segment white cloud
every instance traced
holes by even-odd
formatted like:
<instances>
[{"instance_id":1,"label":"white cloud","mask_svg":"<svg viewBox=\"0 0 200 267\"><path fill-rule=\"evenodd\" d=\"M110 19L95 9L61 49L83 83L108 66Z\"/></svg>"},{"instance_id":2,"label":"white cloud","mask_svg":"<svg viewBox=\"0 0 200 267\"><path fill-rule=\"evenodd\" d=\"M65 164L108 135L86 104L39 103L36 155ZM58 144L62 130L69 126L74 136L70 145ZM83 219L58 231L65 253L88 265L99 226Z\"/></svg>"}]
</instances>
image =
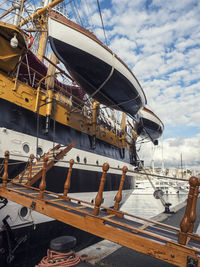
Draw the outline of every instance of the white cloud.
<instances>
[{"instance_id":1,"label":"white cloud","mask_svg":"<svg viewBox=\"0 0 200 267\"><path fill-rule=\"evenodd\" d=\"M161 167L162 163L162 157L164 162L165 167L170 168L180 168L181 162L181 156L182 154L183 167L186 168L200 169L200 149L199 151L200 143L200 134L199 134L191 138L182 138L184 137L166 139L157 147L152 148L152 144L150 143L143 145L141 151L139 152L140 158L144 160L146 166L151 165L153 159L156 167Z\"/></svg>"}]
</instances>

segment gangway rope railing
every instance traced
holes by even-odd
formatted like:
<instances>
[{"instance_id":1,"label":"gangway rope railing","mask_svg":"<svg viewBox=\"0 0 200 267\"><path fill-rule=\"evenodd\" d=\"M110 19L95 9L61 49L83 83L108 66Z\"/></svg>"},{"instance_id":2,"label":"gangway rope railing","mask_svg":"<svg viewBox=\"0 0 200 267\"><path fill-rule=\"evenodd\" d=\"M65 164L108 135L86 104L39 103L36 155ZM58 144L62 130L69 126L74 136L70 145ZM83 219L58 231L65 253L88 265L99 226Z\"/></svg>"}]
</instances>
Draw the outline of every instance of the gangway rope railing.
<instances>
[{"instance_id":1,"label":"gangway rope railing","mask_svg":"<svg viewBox=\"0 0 200 267\"><path fill-rule=\"evenodd\" d=\"M182 181L186 182L190 180L186 179L171 177L162 175L154 174L150 173L146 171L144 172L140 172L133 170L128 169L127 173L135 174L143 176L149 175L147 176L157 177L158 179L162 179L162 178L171 180ZM78 165L94 167L102 167L103 165L92 164L86 163L75 162L74 164ZM26 158L27 158L28 160L29 156L14 154L16 153L10 153L10 157L11 156ZM118 170L118 171L122 170L122 168L112 167L110 166L109 170ZM20 163L26 163L23 161L18 161L20 162L11 163L7 163L10 165L14 165ZM68 163L71 161L65 160L59 160L59 162L64 163ZM2 166L2 162L0 165L1 166Z\"/></svg>"}]
</instances>

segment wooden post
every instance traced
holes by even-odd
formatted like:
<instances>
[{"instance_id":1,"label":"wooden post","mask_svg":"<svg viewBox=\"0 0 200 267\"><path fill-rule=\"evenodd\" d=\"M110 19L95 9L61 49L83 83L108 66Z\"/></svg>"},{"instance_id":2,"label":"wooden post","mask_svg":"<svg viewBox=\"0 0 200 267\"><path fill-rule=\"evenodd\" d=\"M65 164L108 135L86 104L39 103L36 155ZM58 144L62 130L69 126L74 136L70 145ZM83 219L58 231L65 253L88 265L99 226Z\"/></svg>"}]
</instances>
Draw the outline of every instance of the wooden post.
<instances>
[{"instance_id":1,"label":"wooden post","mask_svg":"<svg viewBox=\"0 0 200 267\"><path fill-rule=\"evenodd\" d=\"M4 187L6 187L7 186L8 172L7 173L8 167L9 153L9 151L5 151L4 155L5 155L4 169L4 173L2 177L3 182L2 185Z\"/></svg>"},{"instance_id":2,"label":"wooden post","mask_svg":"<svg viewBox=\"0 0 200 267\"><path fill-rule=\"evenodd\" d=\"M30 186L31 185L32 173L32 167L34 156L33 154L30 155L29 168L29 172L28 177L27 186Z\"/></svg>"},{"instance_id":3,"label":"wooden post","mask_svg":"<svg viewBox=\"0 0 200 267\"><path fill-rule=\"evenodd\" d=\"M122 170L123 170L120 183L119 189L115 197L115 201L114 210L119 210L119 204L122 198L122 191L125 178L126 174L128 170L127 166L124 166Z\"/></svg>"},{"instance_id":4,"label":"wooden post","mask_svg":"<svg viewBox=\"0 0 200 267\"><path fill-rule=\"evenodd\" d=\"M190 213L190 225L189 232L191 233L193 232L194 224L196 220L196 207L197 201L199 190L199 179L197 178L198 179L198 183L195 188L194 193L193 199L192 206Z\"/></svg>"},{"instance_id":5,"label":"wooden post","mask_svg":"<svg viewBox=\"0 0 200 267\"><path fill-rule=\"evenodd\" d=\"M63 196L67 197L68 192L70 187L71 177L72 169L74 162L74 161L72 158L70 161L70 165L66 181L64 185L64 191Z\"/></svg>"},{"instance_id":6,"label":"wooden post","mask_svg":"<svg viewBox=\"0 0 200 267\"><path fill-rule=\"evenodd\" d=\"M46 154L44 157L43 169L42 172L42 177L41 182L39 186L40 191L39 198L42 199L44 194L44 190L46 189L46 180L45 182L46 176L46 172L48 157Z\"/></svg>"},{"instance_id":7,"label":"wooden post","mask_svg":"<svg viewBox=\"0 0 200 267\"><path fill-rule=\"evenodd\" d=\"M104 163L102 169L103 171L100 184L98 192L96 197L95 200L94 215L96 215L96 217L99 213L100 206L102 202L103 198L103 190L106 178L106 174L109 169L109 165L108 163Z\"/></svg>"},{"instance_id":8,"label":"wooden post","mask_svg":"<svg viewBox=\"0 0 200 267\"><path fill-rule=\"evenodd\" d=\"M191 228L191 220L190 215L195 213L193 212L195 211L190 211L193 210L191 209L196 207L196 202L194 206L193 200L194 202L194 196L195 190L198 185L198 178L194 177L189 178L190 188L188 195L187 204L184 216L183 217L180 224L180 230L178 238L178 242L183 245L185 245L187 240L187 236L189 231Z\"/></svg>"}]
</instances>

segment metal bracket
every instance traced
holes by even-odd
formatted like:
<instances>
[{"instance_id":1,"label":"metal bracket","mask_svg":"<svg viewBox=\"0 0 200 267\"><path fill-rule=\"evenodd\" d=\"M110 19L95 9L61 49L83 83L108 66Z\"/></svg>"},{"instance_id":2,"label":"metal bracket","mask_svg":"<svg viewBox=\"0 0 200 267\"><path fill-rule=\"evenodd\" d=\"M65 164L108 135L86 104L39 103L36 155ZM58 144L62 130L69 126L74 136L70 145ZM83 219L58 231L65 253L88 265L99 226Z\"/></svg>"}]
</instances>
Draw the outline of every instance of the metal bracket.
<instances>
[{"instance_id":1,"label":"metal bracket","mask_svg":"<svg viewBox=\"0 0 200 267\"><path fill-rule=\"evenodd\" d=\"M36 202L32 201L31 206L30 204L30 209L34 210L36 206Z\"/></svg>"},{"instance_id":2,"label":"metal bracket","mask_svg":"<svg viewBox=\"0 0 200 267\"><path fill-rule=\"evenodd\" d=\"M187 259L187 263L186 267L198 267L198 259L193 258L188 256Z\"/></svg>"}]
</instances>

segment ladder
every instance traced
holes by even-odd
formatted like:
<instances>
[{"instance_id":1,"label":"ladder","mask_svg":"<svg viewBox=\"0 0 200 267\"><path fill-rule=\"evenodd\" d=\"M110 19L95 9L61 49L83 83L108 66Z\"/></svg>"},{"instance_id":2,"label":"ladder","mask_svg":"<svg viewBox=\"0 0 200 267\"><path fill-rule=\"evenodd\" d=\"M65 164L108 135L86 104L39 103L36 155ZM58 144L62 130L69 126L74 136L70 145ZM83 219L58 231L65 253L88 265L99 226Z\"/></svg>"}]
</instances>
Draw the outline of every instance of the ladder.
<instances>
[{"instance_id":1,"label":"ladder","mask_svg":"<svg viewBox=\"0 0 200 267\"><path fill-rule=\"evenodd\" d=\"M34 155L30 155L30 157L29 166L24 169L21 173L14 178L12 180L13 183L17 183L22 185L26 185L30 186L34 184L37 180L41 178L42 174L43 165L44 157L46 156L48 157L47 166L47 171L51 168L62 158L75 146L75 142L72 142L71 144L63 148L62 149L61 144L56 145L56 146L47 153L46 153L39 159L34 163L33 164Z\"/></svg>"}]
</instances>

